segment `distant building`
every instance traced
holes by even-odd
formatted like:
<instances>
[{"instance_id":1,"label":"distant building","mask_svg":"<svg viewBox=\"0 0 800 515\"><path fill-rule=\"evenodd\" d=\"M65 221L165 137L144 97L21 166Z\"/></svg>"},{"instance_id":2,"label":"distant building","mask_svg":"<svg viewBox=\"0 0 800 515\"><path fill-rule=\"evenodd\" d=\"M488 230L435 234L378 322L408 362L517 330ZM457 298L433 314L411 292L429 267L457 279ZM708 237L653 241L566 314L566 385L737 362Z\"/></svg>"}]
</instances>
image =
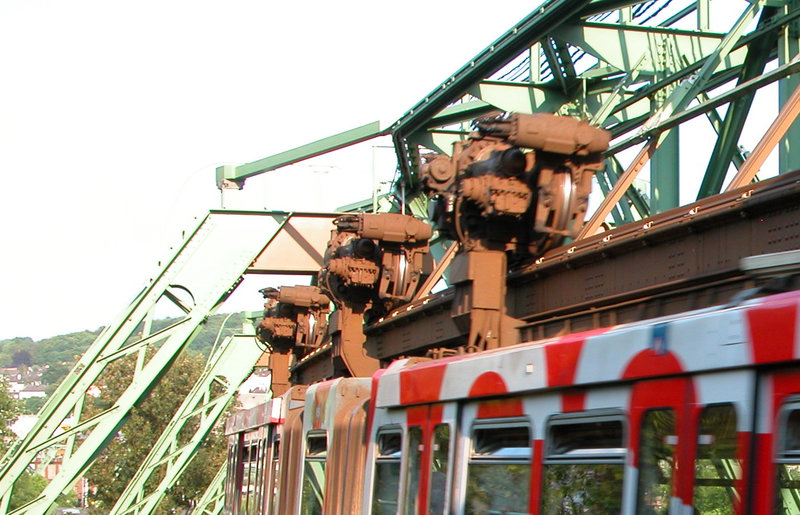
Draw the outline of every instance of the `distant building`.
<instances>
[{"instance_id":1,"label":"distant building","mask_svg":"<svg viewBox=\"0 0 800 515\"><path fill-rule=\"evenodd\" d=\"M24 386L24 388L17 393L17 398L20 400L37 397L42 398L46 397L46 386L40 384L38 385L29 385Z\"/></svg>"}]
</instances>

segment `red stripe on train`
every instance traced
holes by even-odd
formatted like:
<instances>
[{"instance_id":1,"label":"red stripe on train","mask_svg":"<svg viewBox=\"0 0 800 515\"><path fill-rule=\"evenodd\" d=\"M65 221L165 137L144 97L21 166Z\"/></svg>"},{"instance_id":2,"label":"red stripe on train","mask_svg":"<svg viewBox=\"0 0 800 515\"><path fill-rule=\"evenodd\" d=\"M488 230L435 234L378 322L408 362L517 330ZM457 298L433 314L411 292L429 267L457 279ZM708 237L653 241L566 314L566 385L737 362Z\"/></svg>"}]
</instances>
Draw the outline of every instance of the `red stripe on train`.
<instances>
[{"instance_id":1,"label":"red stripe on train","mask_svg":"<svg viewBox=\"0 0 800 515\"><path fill-rule=\"evenodd\" d=\"M770 300L761 305L746 310L753 359L755 364L791 360L794 356L794 350L797 320L797 302L794 297Z\"/></svg>"},{"instance_id":2,"label":"red stripe on train","mask_svg":"<svg viewBox=\"0 0 800 515\"><path fill-rule=\"evenodd\" d=\"M593 330L565 336L554 342L544 346L546 358L548 386L568 386L573 385L581 352L585 341L590 338L607 332L610 328L601 328Z\"/></svg>"}]
</instances>

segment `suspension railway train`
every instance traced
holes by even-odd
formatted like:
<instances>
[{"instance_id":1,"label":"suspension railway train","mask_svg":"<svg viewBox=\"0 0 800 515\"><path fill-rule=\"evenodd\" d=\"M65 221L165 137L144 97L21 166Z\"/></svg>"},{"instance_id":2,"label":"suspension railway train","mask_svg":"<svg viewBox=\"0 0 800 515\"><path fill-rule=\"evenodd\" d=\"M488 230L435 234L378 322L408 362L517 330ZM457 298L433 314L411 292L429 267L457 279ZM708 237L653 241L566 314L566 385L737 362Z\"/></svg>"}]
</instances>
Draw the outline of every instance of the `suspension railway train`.
<instances>
[{"instance_id":1,"label":"suspension railway train","mask_svg":"<svg viewBox=\"0 0 800 515\"><path fill-rule=\"evenodd\" d=\"M274 398L268 403L232 416L226 425L229 447L225 511L237 514L477 514L481 513L604 514L737 514L800 513L800 293L793 281L800 230L800 174L788 174L604 233L563 244L581 228L589 178L609 140L599 130L549 115L499 117L479 122L474 137L448 157L429 158L421 178L434 205L435 229L461 245L450 266L449 289L430 295L425 278L437 276L426 264L430 232L416 219L397 214L346 215L337 220L316 286L271 290L259 336L270 345Z\"/></svg>"},{"instance_id":2,"label":"suspension railway train","mask_svg":"<svg viewBox=\"0 0 800 515\"><path fill-rule=\"evenodd\" d=\"M229 455L227 510L238 513L690 513L760 513L800 513L800 292L790 292L723 307L523 344L487 352L424 362L399 360L370 378L342 378L293 389L264 405L237 414L228 421Z\"/></svg>"}]
</instances>

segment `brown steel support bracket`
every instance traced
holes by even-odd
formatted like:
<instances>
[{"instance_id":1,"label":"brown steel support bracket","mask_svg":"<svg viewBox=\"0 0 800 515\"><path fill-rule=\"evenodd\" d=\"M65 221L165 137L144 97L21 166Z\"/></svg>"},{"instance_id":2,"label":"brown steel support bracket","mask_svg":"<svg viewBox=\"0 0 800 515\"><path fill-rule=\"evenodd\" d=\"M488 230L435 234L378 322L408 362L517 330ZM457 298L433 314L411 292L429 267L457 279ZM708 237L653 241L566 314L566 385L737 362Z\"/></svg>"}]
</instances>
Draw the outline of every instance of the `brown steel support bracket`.
<instances>
[{"instance_id":1,"label":"brown steel support bracket","mask_svg":"<svg viewBox=\"0 0 800 515\"><path fill-rule=\"evenodd\" d=\"M455 285L455 296L451 309L451 315L455 323L463 332L468 334L465 351L470 352L491 349L518 343L516 327L520 322L506 315L506 289L507 261L505 251L473 251L457 255L453 260L451 267L451 280Z\"/></svg>"},{"instance_id":2,"label":"brown steel support bracket","mask_svg":"<svg viewBox=\"0 0 800 515\"><path fill-rule=\"evenodd\" d=\"M341 371L344 376L351 375L355 377L370 377L379 367L379 361L373 357L367 356L364 346L366 338L363 332L363 313L348 305L343 305L331 315L329 323L331 337L333 344L332 356L334 360L334 369Z\"/></svg>"}]
</instances>

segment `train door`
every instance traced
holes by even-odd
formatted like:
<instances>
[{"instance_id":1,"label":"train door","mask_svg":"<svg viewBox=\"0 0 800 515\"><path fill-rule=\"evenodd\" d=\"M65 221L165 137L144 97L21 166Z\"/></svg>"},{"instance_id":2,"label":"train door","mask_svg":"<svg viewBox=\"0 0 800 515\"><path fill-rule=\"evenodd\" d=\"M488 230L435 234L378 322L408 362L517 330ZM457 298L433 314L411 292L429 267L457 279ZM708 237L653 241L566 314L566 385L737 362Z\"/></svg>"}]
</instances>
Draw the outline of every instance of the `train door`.
<instances>
[{"instance_id":1,"label":"train door","mask_svg":"<svg viewBox=\"0 0 800 515\"><path fill-rule=\"evenodd\" d=\"M681 376L639 381L632 386L631 403L631 464L636 472L635 496L626 496L627 512L640 514L745 513L748 500L747 477L752 429L755 383L754 371L741 370L693 376Z\"/></svg>"},{"instance_id":2,"label":"train door","mask_svg":"<svg viewBox=\"0 0 800 515\"><path fill-rule=\"evenodd\" d=\"M455 425L455 404L434 404L411 407L406 410L407 423L406 454L407 458L400 486L402 490L401 512L405 515L418 515L422 514L437 515L449 513L451 475Z\"/></svg>"},{"instance_id":3,"label":"train door","mask_svg":"<svg viewBox=\"0 0 800 515\"><path fill-rule=\"evenodd\" d=\"M630 410L630 442L631 456L628 463L638 472L636 476L635 500L630 495L625 498L631 513L630 505L635 504L635 514L657 514L680 513L679 508L685 505L687 485L684 478L679 477L678 471L689 466L691 445L686 445L692 438L689 404L695 401L691 381L686 377L639 381L632 388Z\"/></svg>"}]
</instances>

